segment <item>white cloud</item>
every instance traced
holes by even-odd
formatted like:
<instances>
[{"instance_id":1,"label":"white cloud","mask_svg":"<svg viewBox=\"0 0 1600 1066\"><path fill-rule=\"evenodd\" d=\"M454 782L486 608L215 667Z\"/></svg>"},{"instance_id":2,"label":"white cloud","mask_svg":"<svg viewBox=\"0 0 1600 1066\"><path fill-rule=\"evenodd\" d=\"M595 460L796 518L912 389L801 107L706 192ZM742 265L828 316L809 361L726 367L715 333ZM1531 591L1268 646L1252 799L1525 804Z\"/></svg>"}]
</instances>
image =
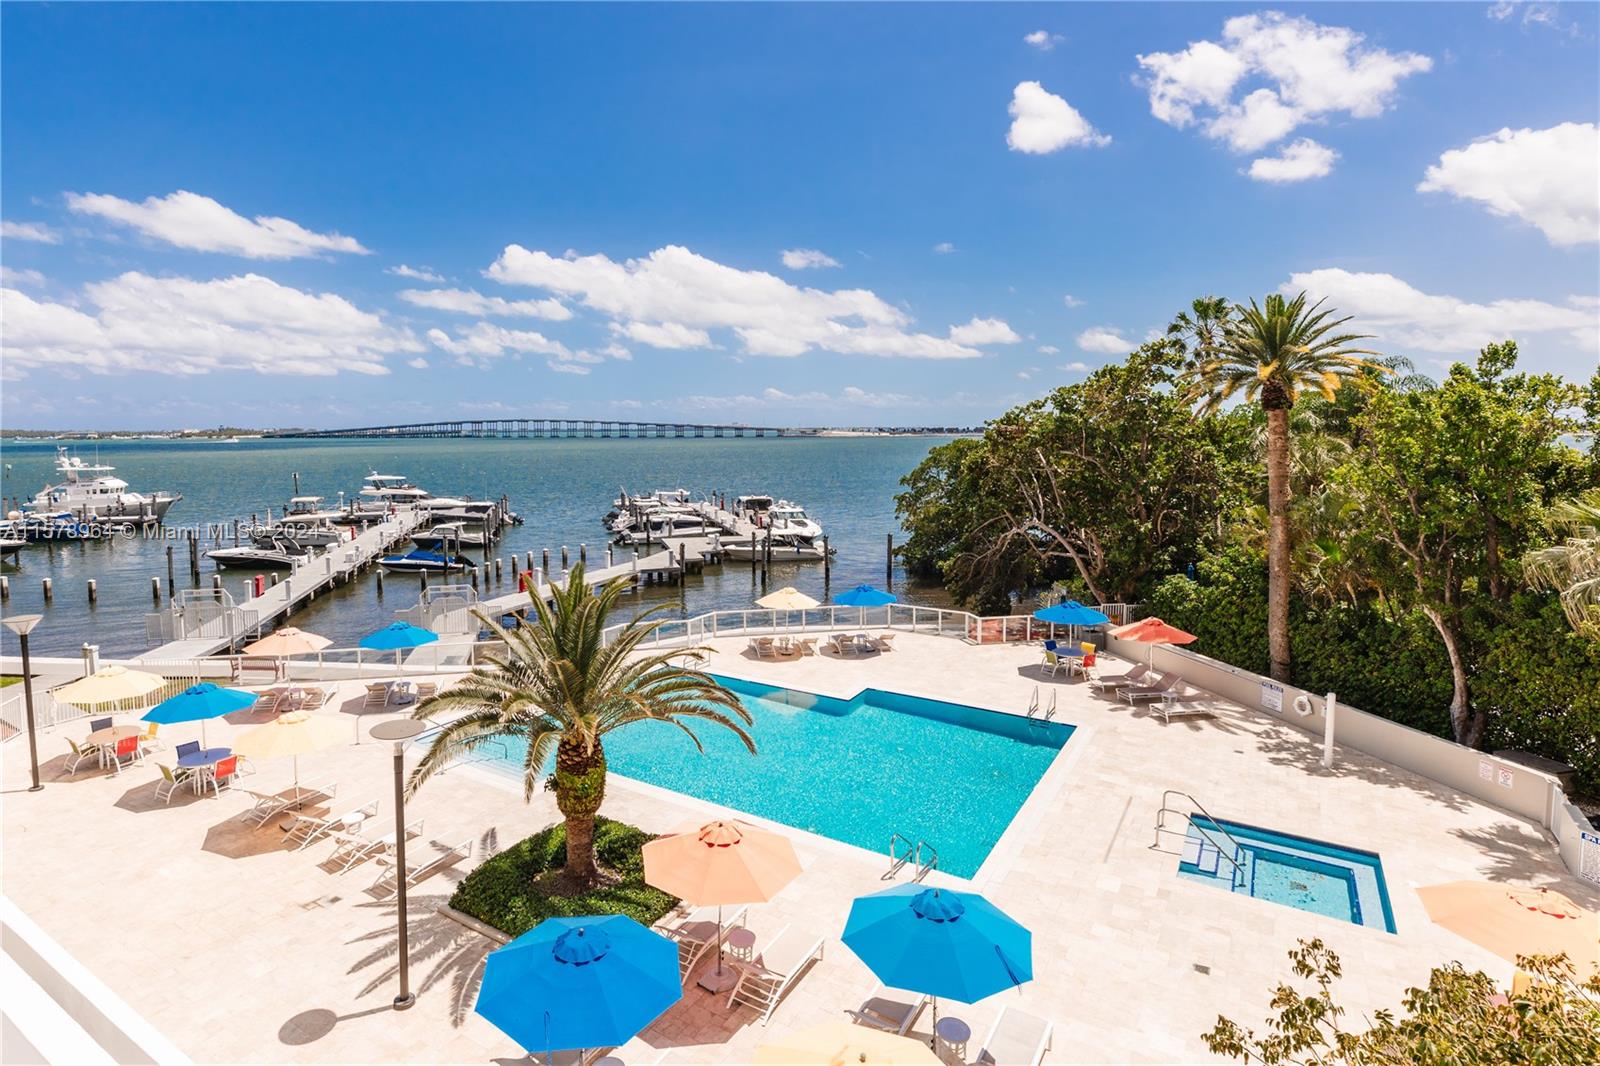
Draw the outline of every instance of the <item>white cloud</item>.
<instances>
[{"instance_id":1,"label":"white cloud","mask_svg":"<svg viewBox=\"0 0 1600 1066\"><path fill-rule=\"evenodd\" d=\"M1597 322L1592 308L1559 305L1533 299L1497 299L1487 303L1473 303L1452 296L1426 294L1391 274L1325 268L1293 274L1280 290L1286 293L1305 291L1314 299L1325 298L1342 315L1354 316L1350 326L1377 335L1374 347L1383 350L1385 345L1434 353L1469 355L1489 343L1541 333L1563 333L1583 347L1593 350L1597 343Z\"/></svg>"},{"instance_id":2,"label":"white cloud","mask_svg":"<svg viewBox=\"0 0 1600 1066\"><path fill-rule=\"evenodd\" d=\"M486 296L472 290L449 289L418 290L409 288L398 293L401 299L416 306L443 311L480 316L533 317L553 321L564 321L573 317L571 311L557 299L509 301L497 296Z\"/></svg>"},{"instance_id":3,"label":"white cloud","mask_svg":"<svg viewBox=\"0 0 1600 1066\"><path fill-rule=\"evenodd\" d=\"M272 260L313 257L332 252L364 254L370 253L353 238L334 233L315 233L288 219L262 215L250 220L206 196L180 190L162 198L151 196L139 204L107 194L66 194L67 204L73 212L104 218L180 248L199 251L228 253L254 259Z\"/></svg>"},{"instance_id":4,"label":"white cloud","mask_svg":"<svg viewBox=\"0 0 1600 1066\"><path fill-rule=\"evenodd\" d=\"M1198 41L1179 52L1138 55L1153 116L1180 129L1198 124L1207 136L1224 141L1237 152L1256 151L1283 138L1301 125L1342 114L1355 118L1373 118L1389 107L1402 79L1431 69L1432 60L1424 55L1367 46L1364 35L1347 28L1321 25L1306 18L1269 11L1230 18L1224 23L1221 42Z\"/></svg>"},{"instance_id":5,"label":"white cloud","mask_svg":"<svg viewBox=\"0 0 1600 1066\"><path fill-rule=\"evenodd\" d=\"M1505 22L1519 10L1523 11L1520 22L1524 27L1534 25L1558 26L1560 24L1559 11L1556 3L1540 2L1524 2L1524 0L1496 0L1486 11L1487 17L1493 20Z\"/></svg>"},{"instance_id":6,"label":"white cloud","mask_svg":"<svg viewBox=\"0 0 1600 1066\"><path fill-rule=\"evenodd\" d=\"M396 276L413 280L436 284L445 282L445 278L427 267L414 267L404 264L400 264L385 269L385 273Z\"/></svg>"},{"instance_id":7,"label":"white cloud","mask_svg":"<svg viewBox=\"0 0 1600 1066\"><path fill-rule=\"evenodd\" d=\"M1061 365L1060 369L1069 372L1087 372L1092 369L1090 365L1081 361L1073 361Z\"/></svg>"},{"instance_id":8,"label":"white cloud","mask_svg":"<svg viewBox=\"0 0 1600 1066\"><path fill-rule=\"evenodd\" d=\"M1079 348L1085 351L1107 354L1125 354L1135 349L1137 345L1123 338L1114 327L1090 327L1077 335L1076 342Z\"/></svg>"},{"instance_id":9,"label":"white cloud","mask_svg":"<svg viewBox=\"0 0 1600 1066\"><path fill-rule=\"evenodd\" d=\"M955 251L955 247L953 243L947 241L943 241L934 245L932 249L934 253L942 255L950 254Z\"/></svg>"},{"instance_id":10,"label":"white cloud","mask_svg":"<svg viewBox=\"0 0 1600 1066\"><path fill-rule=\"evenodd\" d=\"M203 282L180 277L156 278L135 271L84 286L80 301L92 311L59 303L35 301L16 289L4 289L4 356L10 367L68 366L96 373L143 371L174 374L199 374L213 371L248 370L269 374L330 375L343 371L371 374L388 373L384 360L387 355L422 351L423 347L409 330L388 325L378 314L361 310L336 294L299 291L253 273Z\"/></svg>"},{"instance_id":11,"label":"white cloud","mask_svg":"<svg viewBox=\"0 0 1600 1066\"><path fill-rule=\"evenodd\" d=\"M426 358L421 357L417 357L407 361L406 365L414 369L427 369L430 365Z\"/></svg>"},{"instance_id":12,"label":"white cloud","mask_svg":"<svg viewBox=\"0 0 1600 1066\"><path fill-rule=\"evenodd\" d=\"M1075 309L1084 306L1085 301L1069 293L1063 296L1063 303L1066 307Z\"/></svg>"},{"instance_id":13,"label":"white cloud","mask_svg":"<svg viewBox=\"0 0 1600 1066\"><path fill-rule=\"evenodd\" d=\"M1037 81L1023 81L1016 86L1008 111L1013 120L1007 134L1007 144L1012 150L1032 154L1048 154L1072 145L1103 146L1110 143L1110 137L1100 133L1074 108L1064 99L1049 92Z\"/></svg>"},{"instance_id":14,"label":"white cloud","mask_svg":"<svg viewBox=\"0 0 1600 1066\"><path fill-rule=\"evenodd\" d=\"M1429 167L1417 191L1449 193L1459 198L1478 201L1496 215L1517 217L1538 227L1553 245L1568 246L1600 241L1600 126L1567 122L1545 130L1503 129L1470 145L1444 152L1438 164Z\"/></svg>"},{"instance_id":15,"label":"white cloud","mask_svg":"<svg viewBox=\"0 0 1600 1066\"><path fill-rule=\"evenodd\" d=\"M1328 174L1338 157L1337 152L1308 138L1301 138L1286 146L1277 157L1261 157L1253 161L1247 172L1252 179L1272 183L1292 183L1322 177Z\"/></svg>"},{"instance_id":16,"label":"white cloud","mask_svg":"<svg viewBox=\"0 0 1600 1066\"><path fill-rule=\"evenodd\" d=\"M1030 380L1032 376L1031 372L1026 370L1016 372L1016 377L1021 380Z\"/></svg>"},{"instance_id":17,"label":"white cloud","mask_svg":"<svg viewBox=\"0 0 1600 1066\"><path fill-rule=\"evenodd\" d=\"M0 265L0 284L9 287L25 286L39 287L44 285L46 280L40 272L34 269L13 267Z\"/></svg>"},{"instance_id":18,"label":"white cloud","mask_svg":"<svg viewBox=\"0 0 1600 1066\"><path fill-rule=\"evenodd\" d=\"M1021 338L1005 321L995 318L984 319L974 316L968 323L951 327L949 334L951 340L959 344L977 346L997 344L1009 344L1018 342Z\"/></svg>"},{"instance_id":19,"label":"white cloud","mask_svg":"<svg viewBox=\"0 0 1600 1066\"><path fill-rule=\"evenodd\" d=\"M534 286L566 296L610 318L629 337L640 327L697 330L731 330L745 354L790 357L816 350L850 354L939 359L978 357L979 350L939 336L911 330L911 316L868 290L800 288L767 272L733 268L676 246L663 247L643 258L616 262L601 254L582 256L570 252L560 257L510 244L486 273L501 284Z\"/></svg>"},{"instance_id":20,"label":"white cloud","mask_svg":"<svg viewBox=\"0 0 1600 1066\"><path fill-rule=\"evenodd\" d=\"M1045 52L1053 50L1055 46L1065 40L1063 35L1052 33L1046 30L1040 29L1026 34L1023 39L1025 43L1040 51Z\"/></svg>"},{"instance_id":21,"label":"white cloud","mask_svg":"<svg viewBox=\"0 0 1600 1066\"><path fill-rule=\"evenodd\" d=\"M773 387L764 388L759 394L716 395L694 395L658 402L658 406L698 411L737 411L754 409L807 407L824 409L845 406L870 409L900 408L923 406L927 401L906 394L868 391L855 386L846 386L836 394L819 391L792 393Z\"/></svg>"},{"instance_id":22,"label":"white cloud","mask_svg":"<svg viewBox=\"0 0 1600 1066\"><path fill-rule=\"evenodd\" d=\"M569 349L561 342L551 339L536 331L513 330L480 320L453 337L443 330L435 328L427 331L427 338L437 348L455 356L464 365L488 366L487 360L510 354L538 354L556 356L570 355Z\"/></svg>"},{"instance_id":23,"label":"white cloud","mask_svg":"<svg viewBox=\"0 0 1600 1066\"><path fill-rule=\"evenodd\" d=\"M631 361L633 357L629 349L619 344L611 343L599 349L599 354L620 361Z\"/></svg>"},{"instance_id":24,"label":"white cloud","mask_svg":"<svg viewBox=\"0 0 1600 1066\"><path fill-rule=\"evenodd\" d=\"M0 224L0 238L53 244L60 244L60 234L53 228L42 222L22 222L3 220Z\"/></svg>"},{"instance_id":25,"label":"white cloud","mask_svg":"<svg viewBox=\"0 0 1600 1066\"><path fill-rule=\"evenodd\" d=\"M688 327L676 322L665 322L657 324L638 322L612 323L611 329L615 332L637 342L659 349L677 350L712 347L711 337L706 330Z\"/></svg>"},{"instance_id":26,"label":"white cloud","mask_svg":"<svg viewBox=\"0 0 1600 1066\"><path fill-rule=\"evenodd\" d=\"M830 256L816 249L790 249L782 252L781 259L784 266L792 270L819 268L837 268L842 265Z\"/></svg>"},{"instance_id":27,"label":"white cloud","mask_svg":"<svg viewBox=\"0 0 1600 1066\"><path fill-rule=\"evenodd\" d=\"M1036 348L1039 353L1049 356L1053 356L1060 353L1059 347L1052 345L1043 345Z\"/></svg>"}]
</instances>

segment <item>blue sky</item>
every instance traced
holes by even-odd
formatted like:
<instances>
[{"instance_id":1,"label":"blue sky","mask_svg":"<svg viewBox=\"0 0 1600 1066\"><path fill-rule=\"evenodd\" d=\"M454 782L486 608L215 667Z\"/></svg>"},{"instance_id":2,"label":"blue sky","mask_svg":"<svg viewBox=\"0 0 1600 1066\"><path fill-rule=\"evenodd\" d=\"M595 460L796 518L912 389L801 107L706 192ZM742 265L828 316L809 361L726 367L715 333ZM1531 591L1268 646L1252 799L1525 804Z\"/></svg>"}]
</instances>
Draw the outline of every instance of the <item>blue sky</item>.
<instances>
[{"instance_id":1,"label":"blue sky","mask_svg":"<svg viewBox=\"0 0 1600 1066\"><path fill-rule=\"evenodd\" d=\"M1307 286L1431 374L1492 338L1517 336L1527 365L1585 379L1596 369L1600 310L1600 69L1595 4L820 6L46 6L4 5L0 214L4 219L3 419L6 426L352 425L451 417L563 416L850 425L973 423L1120 355L1200 293L1247 297Z\"/></svg>"}]
</instances>

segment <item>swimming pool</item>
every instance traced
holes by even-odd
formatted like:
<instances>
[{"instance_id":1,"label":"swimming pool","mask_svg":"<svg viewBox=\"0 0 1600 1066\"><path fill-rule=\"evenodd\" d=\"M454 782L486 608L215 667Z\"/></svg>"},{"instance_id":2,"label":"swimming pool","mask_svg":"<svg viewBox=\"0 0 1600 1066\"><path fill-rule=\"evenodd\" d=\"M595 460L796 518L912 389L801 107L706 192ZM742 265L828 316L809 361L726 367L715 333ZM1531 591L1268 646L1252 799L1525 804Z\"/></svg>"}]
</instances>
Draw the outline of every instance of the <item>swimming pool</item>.
<instances>
[{"instance_id":1,"label":"swimming pool","mask_svg":"<svg viewBox=\"0 0 1600 1066\"><path fill-rule=\"evenodd\" d=\"M703 756L677 727L660 722L636 722L608 734L604 740L609 768L619 774L886 855L894 832L937 849L939 870L963 877L973 876L1074 730L1068 725L873 689L846 700L718 676L752 714L757 754L752 757L732 733L708 723L690 722L706 749ZM509 752L508 762L520 769L521 752Z\"/></svg>"},{"instance_id":2,"label":"swimming pool","mask_svg":"<svg viewBox=\"0 0 1600 1066\"><path fill-rule=\"evenodd\" d=\"M1178 876L1257 898L1392 933L1396 931L1380 857L1373 853L1196 814L1190 819Z\"/></svg>"}]
</instances>

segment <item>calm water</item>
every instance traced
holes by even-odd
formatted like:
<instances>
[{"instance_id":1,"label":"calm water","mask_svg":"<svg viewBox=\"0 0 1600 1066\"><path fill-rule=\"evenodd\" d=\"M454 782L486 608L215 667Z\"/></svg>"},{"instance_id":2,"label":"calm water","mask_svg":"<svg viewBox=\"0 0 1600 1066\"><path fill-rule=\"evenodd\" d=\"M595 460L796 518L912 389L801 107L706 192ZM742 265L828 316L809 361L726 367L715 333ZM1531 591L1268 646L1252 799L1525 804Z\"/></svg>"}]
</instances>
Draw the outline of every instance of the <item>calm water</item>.
<instances>
[{"instance_id":1,"label":"calm water","mask_svg":"<svg viewBox=\"0 0 1600 1066\"><path fill-rule=\"evenodd\" d=\"M704 754L676 727L660 722L636 722L606 736L607 766L619 774L884 854L894 832L937 848L939 869L964 878L974 875L1073 731L1073 727L871 689L848 701L721 677L752 715L757 752L753 757L732 732L708 723L694 723ZM520 773L525 749L505 754L507 770Z\"/></svg>"},{"instance_id":2,"label":"calm water","mask_svg":"<svg viewBox=\"0 0 1600 1066\"><path fill-rule=\"evenodd\" d=\"M765 492L799 502L820 519L836 551L832 589L885 582L885 534L901 537L892 508L899 481L939 440L927 438L818 438L814 439L643 441L245 441L235 444L138 441L77 444L76 453L114 466L135 491L171 490L184 496L167 515L168 529L200 528L282 509L298 472L301 491L336 501L340 490L352 496L370 471L403 475L438 494L507 495L526 525L510 528L493 554L505 556L550 548L554 566L559 546L587 543L591 561L602 560L606 535L599 522L622 486L638 492L670 487L735 494ZM83 642L98 644L107 657L148 651L143 616L151 610L150 577L165 575L165 541L112 539L90 544L31 545L3 567L13 587L7 613L41 612L46 616L30 639L37 654L74 654ZM417 601L414 581L391 576L381 598L371 573L296 613L293 624L328 636L344 648ZM642 593L636 604L675 603L682 615L749 606L757 591L748 566L727 565L675 588ZM54 479L54 442L4 445L0 496L27 498ZM825 602L822 566L815 564L774 565L770 587L792 584ZM893 590L908 602L944 604L941 589L911 585L897 569ZM187 551L180 541L175 552L178 587L188 586ZM224 571L225 585L239 597L244 574ZM40 578L53 578L54 602L43 605ZM98 581L98 605L89 607L85 581ZM512 589L508 571L503 585L482 587L484 596ZM213 569L202 559L202 583L209 585ZM15 654L15 640L6 632L5 651Z\"/></svg>"}]
</instances>

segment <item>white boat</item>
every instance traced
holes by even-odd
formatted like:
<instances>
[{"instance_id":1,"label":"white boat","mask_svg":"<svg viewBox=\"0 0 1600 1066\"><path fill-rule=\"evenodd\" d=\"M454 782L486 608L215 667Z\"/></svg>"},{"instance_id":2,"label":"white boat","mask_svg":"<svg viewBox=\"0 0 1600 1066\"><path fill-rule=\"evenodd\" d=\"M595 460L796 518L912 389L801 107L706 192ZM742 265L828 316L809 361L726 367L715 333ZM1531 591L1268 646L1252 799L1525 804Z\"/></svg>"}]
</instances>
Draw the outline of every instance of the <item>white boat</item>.
<instances>
[{"instance_id":1,"label":"white boat","mask_svg":"<svg viewBox=\"0 0 1600 1066\"><path fill-rule=\"evenodd\" d=\"M80 457L69 455L67 447L62 446L57 449L55 469L64 478L61 482L47 486L24 506L25 510L40 512L67 511L80 518L121 518L161 520L171 506L182 497L177 494L160 491L148 494L132 491L125 480L111 476L112 466L85 463Z\"/></svg>"},{"instance_id":2,"label":"white boat","mask_svg":"<svg viewBox=\"0 0 1600 1066\"><path fill-rule=\"evenodd\" d=\"M274 541L268 546L243 546L217 549L206 553L208 557L218 568L259 570L276 569L294 569L309 558L309 553L303 549L296 551L283 541Z\"/></svg>"},{"instance_id":3,"label":"white boat","mask_svg":"<svg viewBox=\"0 0 1600 1066\"><path fill-rule=\"evenodd\" d=\"M777 534L785 534L809 540L819 540L823 534L822 527L800 506L785 500L780 500L768 508L763 525Z\"/></svg>"},{"instance_id":4,"label":"white boat","mask_svg":"<svg viewBox=\"0 0 1600 1066\"><path fill-rule=\"evenodd\" d=\"M770 557L773 561L813 561L823 559L827 550L820 540L773 531L770 535L771 542ZM768 557L766 544L767 535L757 533L753 549L750 539L736 540L725 539L720 542L724 559L749 561L753 556L764 559Z\"/></svg>"},{"instance_id":5,"label":"white boat","mask_svg":"<svg viewBox=\"0 0 1600 1066\"><path fill-rule=\"evenodd\" d=\"M420 548L434 550L446 550L453 548L458 550L462 547L480 547L488 542L488 535L481 527L471 528L464 522L436 523L430 530L412 533L411 540Z\"/></svg>"},{"instance_id":6,"label":"white boat","mask_svg":"<svg viewBox=\"0 0 1600 1066\"><path fill-rule=\"evenodd\" d=\"M366 498L399 505L413 505L431 495L428 491L411 484L403 475L385 475L373 471L363 480L367 483L359 491L359 495Z\"/></svg>"},{"instance_id":7,"label":"white boat","mask_svg":"<svg viewBox=\"0 0 1600 1066\"><path fill-rule=\"evenodd\" d=\"M750 538L722 540L723 557L733 560L750 560L753 554L763 558L769 557L766 540L771 539L770 558L774 560L798 561L823 559L828 550L824 547L823 529L800 505L781 499L774 501L768 496L748 496L738 498L738 512L756 525L754 550Z\"/></svg>"},{"instance_id":8,"label":"white boat","mask_svg":"<svg viewBox=\"0 0 1600 1066\"><path fill-rule=\"evenodd\" d=\"M6 532L0 532L0 558L9 555L17 555L28 541L20 537L14 537Z\"/></svg>"},{"instance_id":9,"label":"white boat","mask_svg":"<svg viewBox=\"0 0 1600 1066\"><path fill-rule=\"evenodd\" d=\"M643 524L636 528L631 525L620 533L618 540L623 544L634 545L652 542L671 537L695 536L714 532L716 527L709 524L703 516L691 511L665 511L646 516Z\"/></svg>"}]
</instances>

